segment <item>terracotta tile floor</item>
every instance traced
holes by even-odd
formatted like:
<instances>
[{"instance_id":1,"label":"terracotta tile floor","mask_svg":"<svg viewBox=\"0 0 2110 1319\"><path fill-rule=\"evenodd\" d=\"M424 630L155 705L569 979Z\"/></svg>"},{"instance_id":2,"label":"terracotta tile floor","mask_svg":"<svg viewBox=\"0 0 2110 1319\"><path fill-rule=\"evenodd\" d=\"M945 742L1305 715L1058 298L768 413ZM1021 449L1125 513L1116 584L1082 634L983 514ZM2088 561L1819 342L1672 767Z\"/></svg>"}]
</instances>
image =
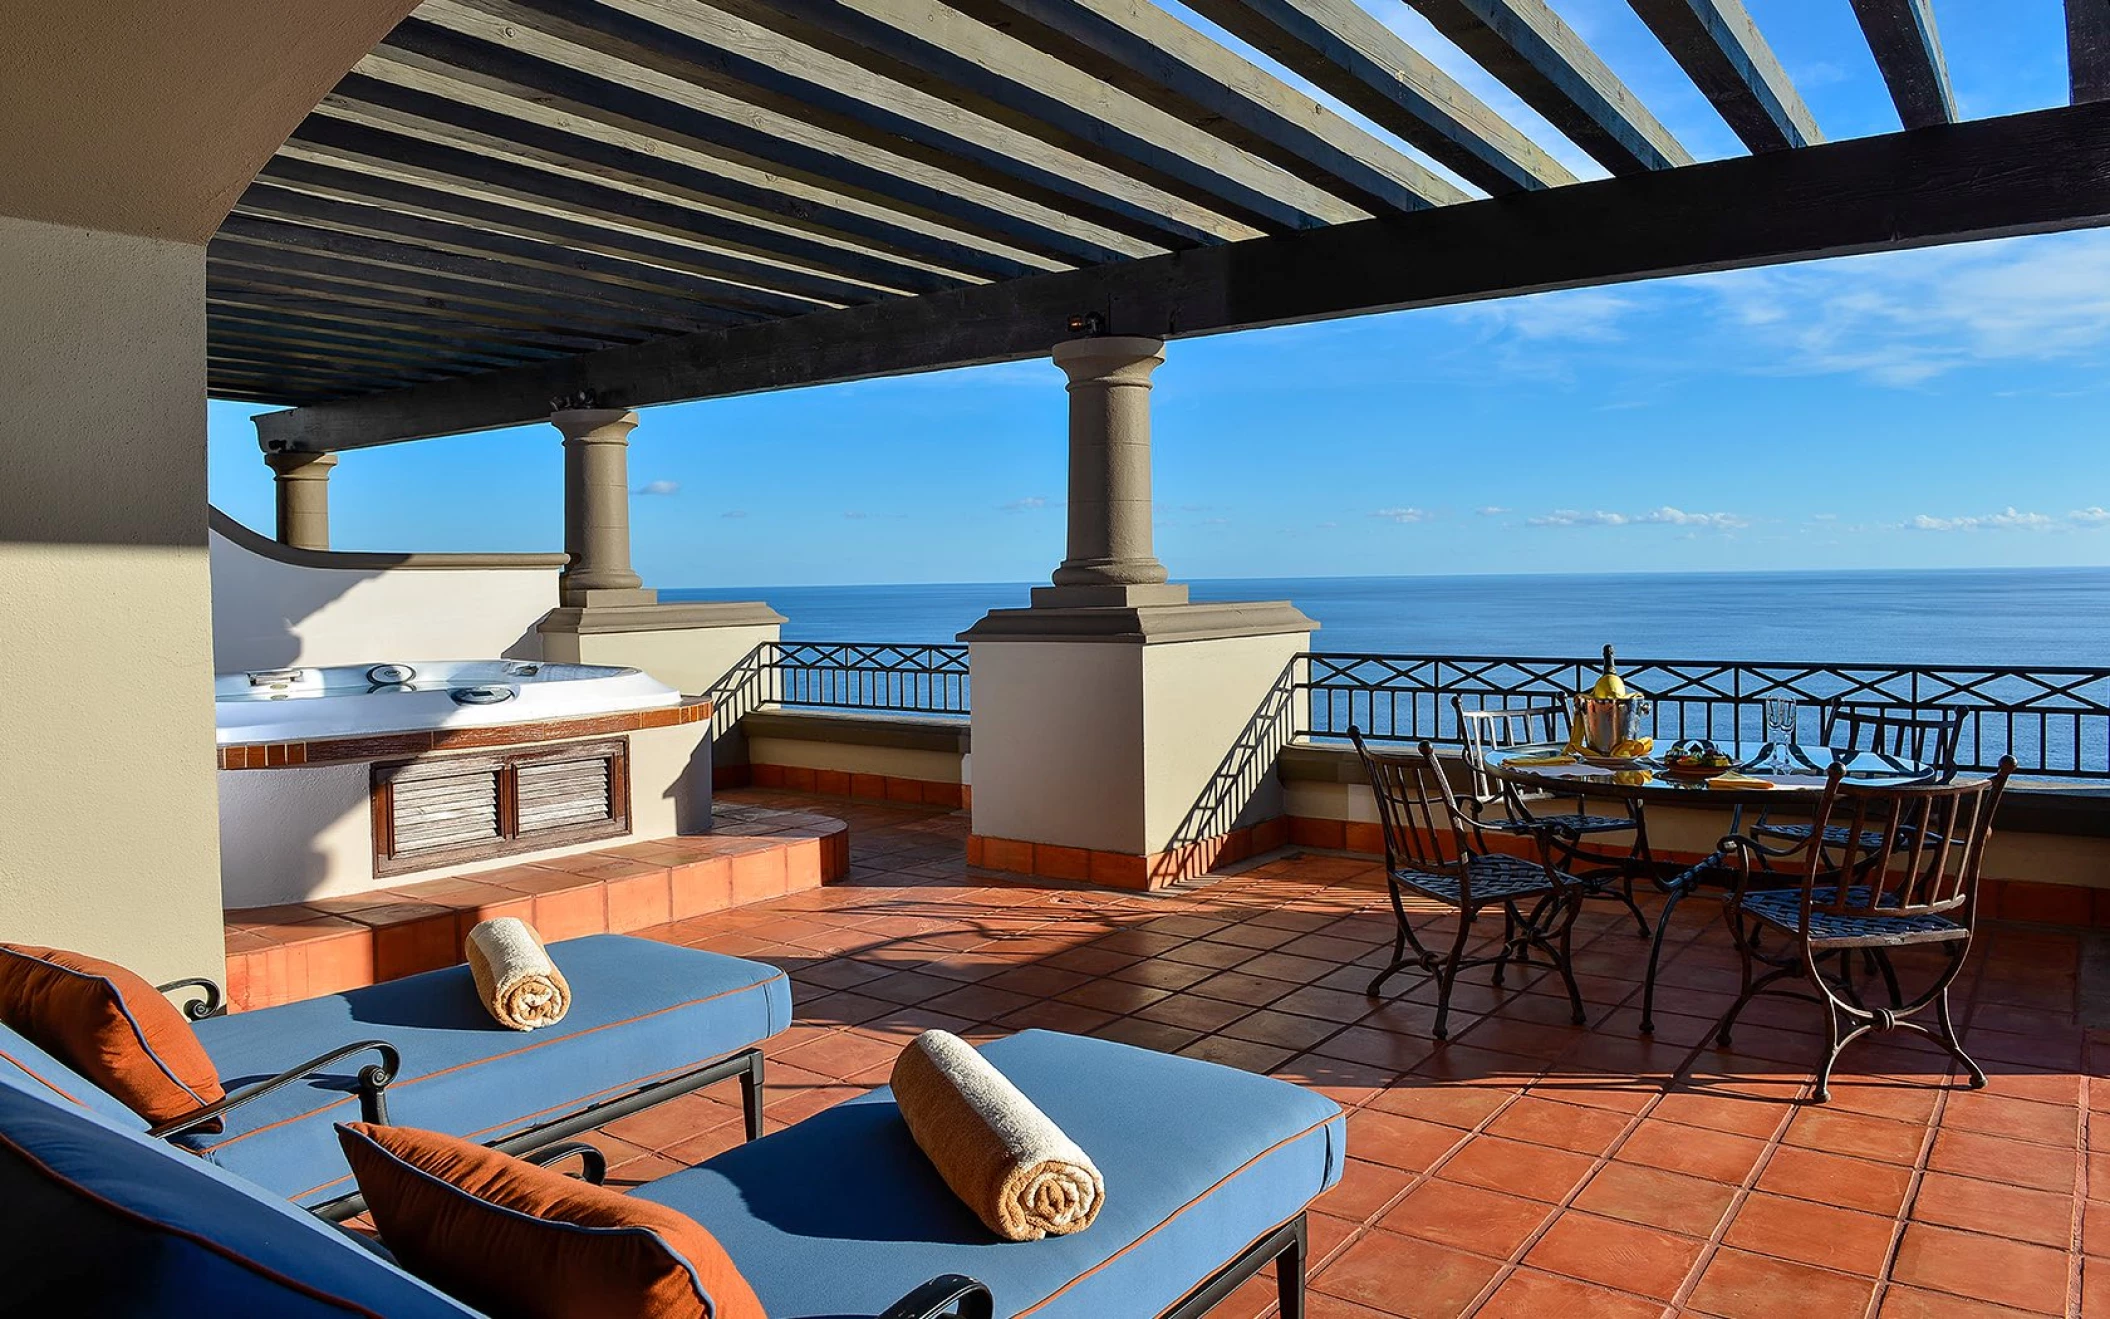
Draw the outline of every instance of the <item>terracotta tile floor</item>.
<instances>
[{"instance_id":1,"label":"terracotta tile floor","mask_svg":"<svg viewBox=\"0 0 2110 1319\"><path fill-rule=\"evenodd\" d=\"M2080 936L2037 927L1988 926L1955 998L1970 1046L1992 1077L1985 1092L1963 1089L1933 1046L1905 1034L1863 1042L1845 1056L1829 1107L1799 1107L1819 1048L1815 1007L1781 1000L1751 1009L1731 1051L1702 1045L1736 978L1713 902L1688 903L1677 916L1653 1040L1637 1031L1643 945L1607 904L1579 922L1577 962L1592 1022L1574 1028L1557 981L1532 967L1498 994L1479 971L1456 994L1451 1041L1433 1040L1430 988L1403 977L1376 1003L1361 990L1388 952L1392 926L1375 865L1353 857L1281 852L1179 893L1136 895L1011 880L964 865L965 815L751 790L727 800L837 814L852 824L852 877L845 883L643 932L783 965L796 981L797 1024L770 1047L770 1119L788 1124L884 1080L899 1044L932 1025L981 1039L1031 1025L1087 1033L1272 1073L1325 1091L1350 1111L1348 1173L1314 1208L1311 1319L1469 1314L1758 1316L2110 1314L2110 1156L2089 1153L2094 1111L2110 1126L2109 1037L2076 1024ZM721 1087L612 1124L601 1134L619 1182L635 1183L708 1156L738 1139L736 1089ZM1270 1289L1256 1281L1218 1312L1228 1319L1272 1313Z\"/></svg>"}]
</instances>

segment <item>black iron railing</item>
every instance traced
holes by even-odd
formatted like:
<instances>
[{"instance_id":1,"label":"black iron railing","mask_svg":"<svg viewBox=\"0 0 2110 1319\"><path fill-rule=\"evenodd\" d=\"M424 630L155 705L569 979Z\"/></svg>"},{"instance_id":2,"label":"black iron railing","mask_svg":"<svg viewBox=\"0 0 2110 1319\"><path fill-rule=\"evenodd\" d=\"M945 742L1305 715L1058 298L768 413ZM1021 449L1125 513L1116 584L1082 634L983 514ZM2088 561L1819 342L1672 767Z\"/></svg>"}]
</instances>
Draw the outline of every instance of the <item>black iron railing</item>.
<instances>
[{"instance_id":1,"label":"black iron railing","mask_svg":"<svg viewBox=\"0 0 2110 1319\"><path fill-rule=\"evenodd\" d=\"M730 727L743 715L764 705L964 717L969 711L967 646L952 644L924 645L880 643L781 641L760 644L709 692L719 712L714 721L721 729Z\"/></svg>"},{"instance_id":2,"label":"black iron railing","mask_svg":"<svg viewBox=\"0 0 2110 1319\"><path fill-rule=\"evenodd\" d=\"M2110 669L1847 665L1622 659L1619 670L1632 687L1654 699L1651 733L1659 739L1762 740L1762 702L1769 697L1787 697L1803 704L1801 737L1817 741L1823 707L1832 703L1897 712L1955 709L1962 715L1957 764L1964 769L1991 770L2003 755L2013 754L2025 775L2110 778ZM1589 688L1601 659L1314 653L1304 656L1298 688L1308 697L1304 737L1344 736L1351 722L1375 738L1456 743L1462 739L1450 699L1458 695L1468 709L1543 703Z\"/></svg>"}]
</instances>

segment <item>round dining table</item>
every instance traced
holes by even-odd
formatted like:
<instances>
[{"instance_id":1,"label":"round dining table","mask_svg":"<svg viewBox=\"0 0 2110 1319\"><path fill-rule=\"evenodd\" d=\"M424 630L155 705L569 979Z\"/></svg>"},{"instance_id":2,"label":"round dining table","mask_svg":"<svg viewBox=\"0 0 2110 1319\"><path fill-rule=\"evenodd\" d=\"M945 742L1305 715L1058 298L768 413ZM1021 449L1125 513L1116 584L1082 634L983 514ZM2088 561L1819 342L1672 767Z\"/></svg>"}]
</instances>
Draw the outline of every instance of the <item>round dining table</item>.
<instances>
[{"instance_id":1,"label":"round dining table","mask_svg":"<svg viewBox=\"0 0 2110 1319\"><path fill-rule=\"evenodd\" d=\"M1791 745L1780 755L1773 743L1716 743L1733 762L1729 770L1710 778L1668 772L1659 756L1620 758L1570 755L1559 745L1521 745L1485 750L1483 762L1486 773L1525 792L1623 800L1638 821L1650 805L1729 809L1731 817L1725 834L1741 833L1744 807L1784 808L1797 817L1813 809L1834 763L1847 783L1875 787L1901 787L1933 782L1940 776L1937 768L1880 751ZM1639 872L1666 897L1653 927L1642 1001L1641 1030L1652 1032L1656 980L1667 924L1678 904L1702 885L1724 874L1724 853L1718 851L1667 875L1648 853L1643 842Z\"/></svg>"}]
</instances>

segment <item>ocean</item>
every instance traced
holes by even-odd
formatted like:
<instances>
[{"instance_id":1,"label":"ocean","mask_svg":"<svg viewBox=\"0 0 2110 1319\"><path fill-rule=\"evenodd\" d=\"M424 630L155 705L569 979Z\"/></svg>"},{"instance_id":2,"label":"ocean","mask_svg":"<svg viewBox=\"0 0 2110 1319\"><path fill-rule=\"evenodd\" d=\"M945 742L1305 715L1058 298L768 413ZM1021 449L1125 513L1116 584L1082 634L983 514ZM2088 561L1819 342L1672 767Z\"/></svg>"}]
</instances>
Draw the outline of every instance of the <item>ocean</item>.
<instances>
[{"instance_id":1,"label":"ocean","mask_svg":"<svg viewBox=\"0 0 2110 1319\"><path fill-rule=\"evenodd\" d=\"M2023 667L2110 665L2110 568L1453 576L1207 580L1188 583L1198 601L1289 599L1320 624L1312 648L1323 651L1508 656L1589 656L1608 643L1632 657L1824 664L1943 664ZM990 608L1025 606L1030 583L709 588L661 590L664 600L765 600L786 616L785 639L921 643L950 642Z\"/></svg>"}]
</instances>

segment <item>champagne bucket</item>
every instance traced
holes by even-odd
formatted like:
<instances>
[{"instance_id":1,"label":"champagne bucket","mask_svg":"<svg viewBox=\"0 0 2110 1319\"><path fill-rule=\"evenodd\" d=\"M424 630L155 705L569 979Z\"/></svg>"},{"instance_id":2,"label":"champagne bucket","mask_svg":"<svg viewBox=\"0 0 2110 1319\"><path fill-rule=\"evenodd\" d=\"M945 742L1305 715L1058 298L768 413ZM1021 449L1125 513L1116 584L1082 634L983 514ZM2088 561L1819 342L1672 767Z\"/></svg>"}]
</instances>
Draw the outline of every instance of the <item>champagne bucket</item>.
<instances>
[{"instance_id":1,"label":"champagne bucket","mask_svg":"<svg viewBox=\"0 0 2110 1319\"><path fill-rule=\"evenodd\" d=\"M1623 743L1643 735L1644 722L1652 708L1648 698L1640 696L1613 698L1577 695L1569 698L1572 725L1578 734L1582 750L1592 754L1609 757Z\"/></svg>"}]
</instances>

